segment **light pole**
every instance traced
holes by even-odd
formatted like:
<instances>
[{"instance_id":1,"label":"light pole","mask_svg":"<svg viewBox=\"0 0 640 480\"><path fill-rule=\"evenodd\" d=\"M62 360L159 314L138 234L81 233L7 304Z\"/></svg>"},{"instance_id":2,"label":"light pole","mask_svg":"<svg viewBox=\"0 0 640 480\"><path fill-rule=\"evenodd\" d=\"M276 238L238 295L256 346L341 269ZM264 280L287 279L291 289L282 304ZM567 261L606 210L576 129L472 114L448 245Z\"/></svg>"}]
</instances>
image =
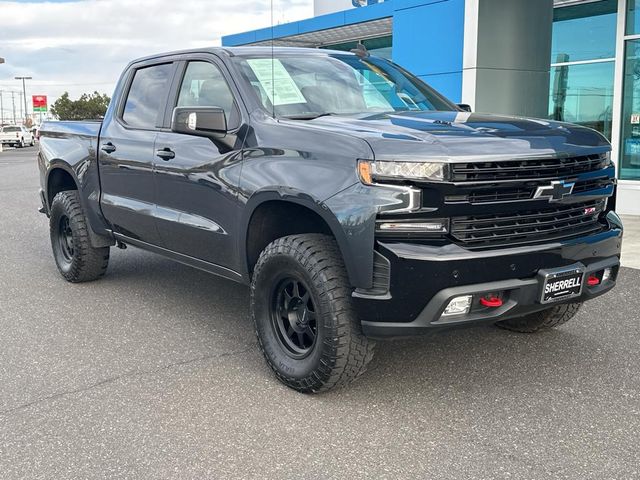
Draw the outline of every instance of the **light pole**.
<instances>
[{"instance_id":1,"label":"light pole","mask_svg":"<svg viewBox=\"0 0 640 480\"><path fill-rule=\"evenodd\" d=\"M16 120L15 98L15 92L12 91L11 94L12 104L13 122L14 126L17 123Z\"/></svg>"},{"instance_id":2,"label":"light pole","mask_svg":"<svg viewBox=\"0 0 640 480\"><path fill-rule=\"evenodd\" d=\"M28 112L27 105L26 88L25 84L25 80L30 80L33 78L30 76L16 76L15 79L18 80L22 80L23 91L24 103L24 117L25 125L27 122Z\"/></svg>"},{"instance_id":3,"label":"light pole","mask_svg":"<svg viewBox=\"0 0 640 480\"><path fill-rule=\"evenodd\" d=\"M3 93L0 89L0 128L4 123L4 117L3 102L2 93ZM2 57L0 57L0 64L4 64L6 60Z\"/></svg>"}]
</instances>

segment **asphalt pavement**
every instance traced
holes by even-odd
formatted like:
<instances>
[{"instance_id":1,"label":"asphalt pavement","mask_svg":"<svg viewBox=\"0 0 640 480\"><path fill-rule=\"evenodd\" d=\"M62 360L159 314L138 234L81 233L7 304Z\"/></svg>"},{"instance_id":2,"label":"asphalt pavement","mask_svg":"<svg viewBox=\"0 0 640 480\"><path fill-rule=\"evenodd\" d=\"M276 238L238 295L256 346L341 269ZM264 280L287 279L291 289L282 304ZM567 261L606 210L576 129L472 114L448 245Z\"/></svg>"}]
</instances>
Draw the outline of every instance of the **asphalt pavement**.
<instances>
[{"instance_id":1,"label":"asphalt pavement","mask_svg":"<svg viewBox=\"0 0 640 480\"><path fill-rule=\"evenodd\" d=\"M248 313L248 289L137 249L113 250L107 277L100 281L76 286L63 281L56 270L50 250L46 217L38 213L38 179L34 148L0 152L0 479L130 478L135 479L274 478L329 479L390 478L457 479L640 479L640 290L640 271L623 267L616 290L586 305L573 321L556 330L536 335L515 334L490 327L451 331L421 338L380 343L368 373L351 387L315 396L299 394L279 384L268 370L257 348Z\"/></svg>"}]
</instances>

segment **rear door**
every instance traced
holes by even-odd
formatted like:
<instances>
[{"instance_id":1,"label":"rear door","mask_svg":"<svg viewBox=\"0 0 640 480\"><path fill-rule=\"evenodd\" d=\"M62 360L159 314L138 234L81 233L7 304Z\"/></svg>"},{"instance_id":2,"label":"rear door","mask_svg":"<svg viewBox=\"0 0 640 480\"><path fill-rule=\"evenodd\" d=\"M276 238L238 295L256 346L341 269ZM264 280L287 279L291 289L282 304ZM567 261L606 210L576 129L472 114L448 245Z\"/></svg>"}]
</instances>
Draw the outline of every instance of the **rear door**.
<instances>
[{"instance_id":1,"label":"rear door","mask_svg":"<svg viewBox=\"0 0 640 480\"><path fill-rule=\"evenodd\" d=\"M175 70L175 63L166 61L162 63L148 63L137 67L131 71L125 88L114 117L102 128L99 146L99 158L103 214L112 225L115 232L157 246L160 242L154 215L156 206L155 197L155 185L153 176L154 144L159 130L162 126L168 95Z\"/></svg>"},{"instance_id":2,"label":"rear door","mask_svg":"<svg viewBox=\"0 0 640 480\"><path fill-rule=\"evenodd\" d=\"M220 107L224 109L229 132L216 138L201 137L164 131L159 133L156 139L156 155L155 160L158 212L158 226L163 245L167 249L218 265L235 270L237 227L239 208L236 192L241 167L242 123L237 95L227 71L214 55L205 55L182 63L178 71L173 99L170 103L171 110L176 106ZM170 122L170 110L165 121Z\"/></svg>"}]
</instances>

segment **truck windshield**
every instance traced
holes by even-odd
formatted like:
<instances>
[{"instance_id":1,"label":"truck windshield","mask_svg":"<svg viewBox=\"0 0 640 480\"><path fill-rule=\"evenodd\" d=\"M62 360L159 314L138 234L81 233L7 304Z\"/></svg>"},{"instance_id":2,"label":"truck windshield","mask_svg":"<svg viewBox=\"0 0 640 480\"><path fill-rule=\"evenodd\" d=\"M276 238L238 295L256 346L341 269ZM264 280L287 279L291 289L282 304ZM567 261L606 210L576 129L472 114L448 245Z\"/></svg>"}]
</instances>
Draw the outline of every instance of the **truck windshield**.
<instances>
[{"instance_id":1,"label":"truck windshield","mask_svg":"<svg viewBox=\"0 0 640 480\"><path fill-rule=\"evenodd\" d=\"M233 57L246 81L250 83L263 106L269 113L273 112L280 117L310 119L325 115L353 115L365 113L378 113L404 111L429 111L438 110L447 111L458 110L455 106L420 80L391 62L380 58L341 54L315 55L277 55L273 58L269 55L252 55Z\"/></svg>"}]
</instances>

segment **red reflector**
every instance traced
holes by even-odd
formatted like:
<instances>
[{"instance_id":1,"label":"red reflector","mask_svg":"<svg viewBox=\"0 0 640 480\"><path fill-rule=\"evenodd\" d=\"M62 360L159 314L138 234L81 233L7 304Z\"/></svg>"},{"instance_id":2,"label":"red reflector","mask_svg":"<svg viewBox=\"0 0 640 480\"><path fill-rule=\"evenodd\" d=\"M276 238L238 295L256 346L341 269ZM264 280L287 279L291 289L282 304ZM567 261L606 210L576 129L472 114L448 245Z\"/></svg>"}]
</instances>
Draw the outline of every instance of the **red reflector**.
<instances>
[{"instance_id":1,"label":"red reflector","mask_svg":"<svg viewBox=\"0 0 640 480\"><path fill-rule=\"evenodd\" d=\"M587 282L588 286L595 286L599 284L600 282L600 280L595 276L589 276Z\"/></svg>"},{"instance_id":2,"label":"red reflector","mask_svg":"<svg viewBox=\"0 0 640 480\"><path fill-rule=\"evenodd\" d=\"M492 297L486 298L487 297L482 297L481 299L480 297L480 302L483 306L492 308L496 308L501 306L504 304L503 303L502 299L496 297Z\"/></svg>"}]
</instances>

